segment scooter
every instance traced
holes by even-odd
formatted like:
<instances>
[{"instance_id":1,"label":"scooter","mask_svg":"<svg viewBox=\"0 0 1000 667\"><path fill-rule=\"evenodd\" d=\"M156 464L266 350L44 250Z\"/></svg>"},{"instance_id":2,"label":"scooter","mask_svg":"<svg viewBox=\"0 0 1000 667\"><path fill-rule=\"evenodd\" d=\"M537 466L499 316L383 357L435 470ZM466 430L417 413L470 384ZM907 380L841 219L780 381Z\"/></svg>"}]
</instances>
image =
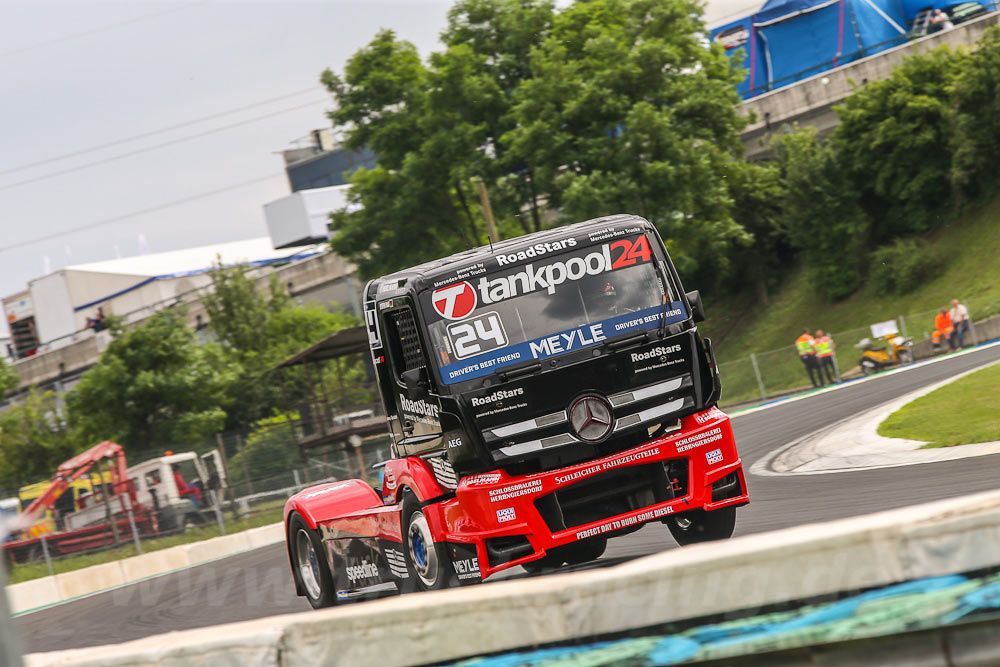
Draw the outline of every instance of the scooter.
<instances>
[{"instance_id":1,"label":"scooter","mask_svg":"<svg viewBox=\"0 0 1000 667\"><path fill-rule=\"evenodd\" d=\"M896 364L908 364L913 362L912 337L906 337L896 334L873 340L865 337L853 347L862 351L862 356L859 364L863 373L869 375ZM885 343L876 347L877 342Z\"/></svg>"}]
</instances>

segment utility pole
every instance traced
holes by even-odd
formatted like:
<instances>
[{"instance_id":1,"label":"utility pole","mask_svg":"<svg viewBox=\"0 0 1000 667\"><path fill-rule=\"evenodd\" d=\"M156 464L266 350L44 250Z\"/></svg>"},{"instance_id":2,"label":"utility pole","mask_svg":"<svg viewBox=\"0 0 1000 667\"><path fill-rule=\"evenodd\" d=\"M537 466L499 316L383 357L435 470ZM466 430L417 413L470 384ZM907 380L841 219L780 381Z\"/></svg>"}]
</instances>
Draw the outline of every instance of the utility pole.
<instances>
[{"instance_id":1,"label":"utility pole","mask_svg":"<svg viewBox=\"0 0 1000 667\"><path fill-rule=\"evenodd\" d=\"M486 221L487 229L491 244L499 241L496 227L484 179L480 178L477 183Z\"/></svg>"}]
</instances>

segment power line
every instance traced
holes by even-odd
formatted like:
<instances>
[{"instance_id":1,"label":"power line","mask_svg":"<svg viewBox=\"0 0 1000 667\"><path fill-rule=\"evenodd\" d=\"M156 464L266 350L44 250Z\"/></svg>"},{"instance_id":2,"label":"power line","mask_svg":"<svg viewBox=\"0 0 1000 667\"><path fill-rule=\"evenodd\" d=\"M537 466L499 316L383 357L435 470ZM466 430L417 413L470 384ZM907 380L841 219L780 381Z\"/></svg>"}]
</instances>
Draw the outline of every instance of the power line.
<instances>
[{"instance_id":1,"label":"power line","mask_svg":"<svg viewBox=\"0 0 1000 667\"><path fill-rule=\"evenodd\" d=\"M258 116L217 128L163 142L135 150L52 172L2 185L0 185L0 191L3 191L57 177L63 175L74 173L84 169L112 162L129 157L210 135L270 118L327 101L325 100L313 100L307 103L290 107Z\"/></svg>"},{"instance_id":2,"label":"power line","mask_svg":"<svg viewBox=\"0 0 1000 667\"><path fill-rule=\"evenodd\" d=\"M86 154L163 133L179 129L261 106L307 93L315 92L317 87L313 86L253 103L204 116L161 128L133 135L120 139L40 160L0 170L0 175L3 175Z\"/></svg>"},{"instance_id":3,"label":"power line","mask_svg":"<svg viewBox=\"0 0 1000 667\"><path fill-rule=\"evenodd\" d=\"M0 247L0 253L40 242L59 238L69 234L88 230L111 223L163 210L186 203L205 198L265 181L280 176L284 176L286 172L277 172L265 176L204 192L191 196L123 214L90 222L86 224L37 237Z\"/></svg>"},{"instance_id":4,"label":"power line","mask_svg":"<svg viewBox=\"0 0 1000 667\"><path fill-rule=\"evenodd\" d=\"M77 33L73 33L2 52L0 52L0 57L5 57L29 51L35 49L112 30L119 27L139 22L201 5L208 4L210 0L201 0L201 1L152 13L146 14Z\"/></svg>"}]
</instances>

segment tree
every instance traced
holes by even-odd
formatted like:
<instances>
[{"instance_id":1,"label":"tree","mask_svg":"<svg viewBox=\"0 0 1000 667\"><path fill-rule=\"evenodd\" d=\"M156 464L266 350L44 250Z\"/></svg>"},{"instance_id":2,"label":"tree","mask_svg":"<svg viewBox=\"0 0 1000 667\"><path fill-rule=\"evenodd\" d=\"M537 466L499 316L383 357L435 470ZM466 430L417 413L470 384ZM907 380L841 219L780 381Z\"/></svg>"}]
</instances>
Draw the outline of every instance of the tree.
<instances>
[{"instance_id":1,"label":"tree","mask_svg":"<svg viewBox=\"0 0 1000 667\"><path fill-rule=\"evenodd\" d=\"M952 204L951 172L952 118L951 88L957 75L968 63L968 55L942 47L907 59L885 79L871 82L835 107L841 122L832 135L842 165L849 170L862 205L872 222L871 239L875 244L903 235L926 231L950 219L949 210Z\"/></svg>"},{"instance_id":2,"label":"tree","mask_svg":"<svg viewBox=\"0 0 1000 667\"><path fill-rule=\"evenodd\" d=\"M747 232L732 217L733 200L725 177L740 159L739 132L745 122L735 109L739 101L734 86L743 75L716 44L706 48L699 4L685 0L597 0L575 3L557 15L551 34L532 52L531 75L518 88L514 95L516 126L505 139L524 164L533 165L536 184L552 206L561 210L563 220L577 220L611 213L636 212L653 221L671 243L675 260L686 275L698 270L704 277L728 267L731 248L751 241Z\"/></svg>"},{"instance_id":3,"label":"tree","mask_svg":"<svg viewBox=\"0 0 1000 667\"><path fill-rule=\"evenodd\" d=\"M49 478L56 466L71 457L77 448L69 437L55 394L51 392L42 393L32 390L21 403L13 404L0 414L0 488L12 488Z\"/></svg>"},{"instance_id":4,"label":"tree","mask_svg":"<svg viewBox=\"0 0 1000 667\"><path fill-rule=\"evenodd\" d=\"M326 70L322 78L338 104L331 117L350 148L372 147L379 167L353 173L351 202L359 206L333 215L334 249L358 264L364 276L382 274L481 242L480 212L472 194L473 180L485 179L501 229L509 234L540 230L547 220L577 220L614 212L636 212L653 219L672 242L684 271L701 267L705 276L727 266L731 249L753 240L734 218L726 178L741 154L738 133L743 126L734 85L742 76L717 45L705 49L699 5L692 0L596 0L576 3L558 13L550 0L461 0L453 6L442 38L445 48L422 63L414 47L386 30L351 58L342 77Z\"/></svg>"},{"instance_id":5,"label":"tree","mask_svg":"<svg viewBox=\"0 0 1000 667\"><path fill-rule=\"evenodd\" d=\"M733 257L734 266L733 279L728 282L738 288L743 287L748 283L753 286L757 304L767 305L769 301L769 287L783 269L782 259L789 259L791 254L788 238L781 223L781 208L784 192L781 170L774 164L759 164L740 162L734 164L727 179L733 200L734 216L752 239L749 244L736 248Z\"/></svg>"},{"instance_id":6,"label":"tree","mask_svg":"<svg viewBox=\"0 0 1000 667\"><path fill-rule=\"evenodd\" d=\"M0 357L0 399L2 399L8 391L17 388L20 383L20 378L18 374L6 361L3 357Z\"/></svg>"},{"instance_id":7,"label":"tree","mask_svg":"<svg viewBox=\"0 0 1000 667\"><path fill-rule=\"evenodd\" d=\"M955 116L954 152L952 166L952 177L955 188L966 201L993 195L998 189L995 168L997 157L1000 153L1000 97L997 92L1000 81L1000 29L994 27L984 33L976 49L967 57L961 70L955 77L953 93Z\"/></svg>"},{"instance_id":8,"label":"tree","mask_svg":"<svg viewBox=\"0 0 1000 667\"><path fill-rule=\"evenodd\" d=\"M223 355L222 348L215 343L199 344L193 331L186 325L182 308L156 312L143 325L115 336L96 364L66 396L71 424L80 439L90 442L111 439L136 452L173 448L186 443L207 439L221 428L232 400L228 392L237 375Z\"/></svg>"},{"instance_id":9,"label":"tree","mask_svg":"<svg viewBox=\"0 0 1000 667\"><path fill-rule=\"evenodd\" d=\"M379 165L372 169L358 169L351 177L352 189L349 197L357 210L336 212L332 217L333 249L356 263L364 278L386 273L415 261L443 255L479 244L466 193L456 188L451 169L456 153L470 154L478 139L467 124L454 123L454 119L430 108L431 77L412 44L397 39L392 31L385 30L349 60L343 78L328 70L322 76L323 83L334 96L339 107L330 115L335 125L347 128L345 145L356 150L367 145L375 152Z\"/></svg>"},{"instance_id":10,"label":"tree","mask_svg":"<svg viewBox=\"0 0 1000 667\"><path fill-rule=\"evenodd\" d=\"M240 452L231 457L228 463L229 481L233 487L241 487L237 494L248 494L247 473L251 483L256 480L283 475L288 476L298 462L298 455L288 419L282 415L259 421L248 436Z\"/></svg>"},{"instance_id":11,"label":"tree","mask_svg":"<svg viewBox=\"0 0 1000 667\"><path fill-rule=\"evenodd\" d=\"M814 128L804 128L778 138L774 146L784 183L779 203L781 212L779 222L792 245L801 251L801 256L817 289L833 299L846 297L857 289L863 275L869 229L869 222L858 202L857 194L852 188L849 177L831 146L820 142Z\"/></svg>"},{"instance_id":12,"label":"tree","mask_svg":"<svg viewBox=\"0 0 1000 667\"><path fill-rule=\"evenodd\" d=\"M383 31L350 59L342 76L327 70L321 77L338 104L330 119L343 131L347 147L369 146L377 156L378 166L370 170L360 169L351 176L353 209L333 215L333 249L355 262L365 278L387 273L407 265L485 243L485 229L476 191L479 178L486 182L499 229L509 235L542 229L542 194L536 187L532 166L510 151L503 138L517 124L510 112L514 92L527 75L530 51L548 32L555 16L553 0L460 0L451 8L442 38L445 48L422 63L413 44L397 39L392 31Z\"/></svg>"},{"instance_id":13,"label":"tree","mask_svg":"<svg viewBox=\"0 0 1000 667\"><path fill-rule=\"evenodd\" d=\"M272 274L268 290L264 293L258 290L254 281L246 276L245 267L239 266L227 267L217 264L212 273L212 290L204 295L201 300L209 316L211 329L221 343L229 349L239 351L243 356L265 351L271 343L263 334L267 324L273 315L292 306L291 297L278 281L277 276Z\"/></svg>"},{"instance_id":14,"label":"tree","mask_svg":"<svg viewBox=\"0 0 1000 667\"><path fill-rule=\"evenodd\" d=\"M260 290L254 281L247 276L245 267L219 267L213 271L213 290L201 299L210 317L210 327L220 342L223 355L232 372L233 382L227 390L233 401L227 410L226 430L243 429L253 422L271 416L281 404L278 377L270 374L276 364L338 330L360 324L359 319L340 311L329 311L314 304L298 306L273 274L267 290Z\"/></svg>"}]
</instances>

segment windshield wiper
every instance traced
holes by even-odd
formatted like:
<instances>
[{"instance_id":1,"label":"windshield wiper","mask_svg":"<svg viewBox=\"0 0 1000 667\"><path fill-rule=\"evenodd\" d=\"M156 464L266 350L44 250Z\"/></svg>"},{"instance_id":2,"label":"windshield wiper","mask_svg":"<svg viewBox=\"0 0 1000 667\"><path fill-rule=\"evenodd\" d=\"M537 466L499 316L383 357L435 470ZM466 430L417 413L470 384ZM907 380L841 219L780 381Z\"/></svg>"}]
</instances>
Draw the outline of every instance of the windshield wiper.
<instances>
[{"instance_id":1,"label":"windshield wiper","mask_svg":"<svg viewBox=\"0 0 1000 667\"><path fill-rule=\"evenodd\" d=\"M629 334L619 337L606 340L602 345L605 349L615 351L627 347L640 342L644 342L648 337L648 331L642 331L637 333Z\"/></svg>"},{"instance_id":2,"label":"windshield wiper","mask_svg":"<svg viewBox=\"0 0 1000 667\"><path fill-rule=\"evenodd\" d=\"M522 365L518 365L511 367L506 367L496 370L495 374L499 375L502 381L506 381L517 378L533 374L541 370L542 366L541 361L535 361Z\"/></svg>"}]
</instances>

